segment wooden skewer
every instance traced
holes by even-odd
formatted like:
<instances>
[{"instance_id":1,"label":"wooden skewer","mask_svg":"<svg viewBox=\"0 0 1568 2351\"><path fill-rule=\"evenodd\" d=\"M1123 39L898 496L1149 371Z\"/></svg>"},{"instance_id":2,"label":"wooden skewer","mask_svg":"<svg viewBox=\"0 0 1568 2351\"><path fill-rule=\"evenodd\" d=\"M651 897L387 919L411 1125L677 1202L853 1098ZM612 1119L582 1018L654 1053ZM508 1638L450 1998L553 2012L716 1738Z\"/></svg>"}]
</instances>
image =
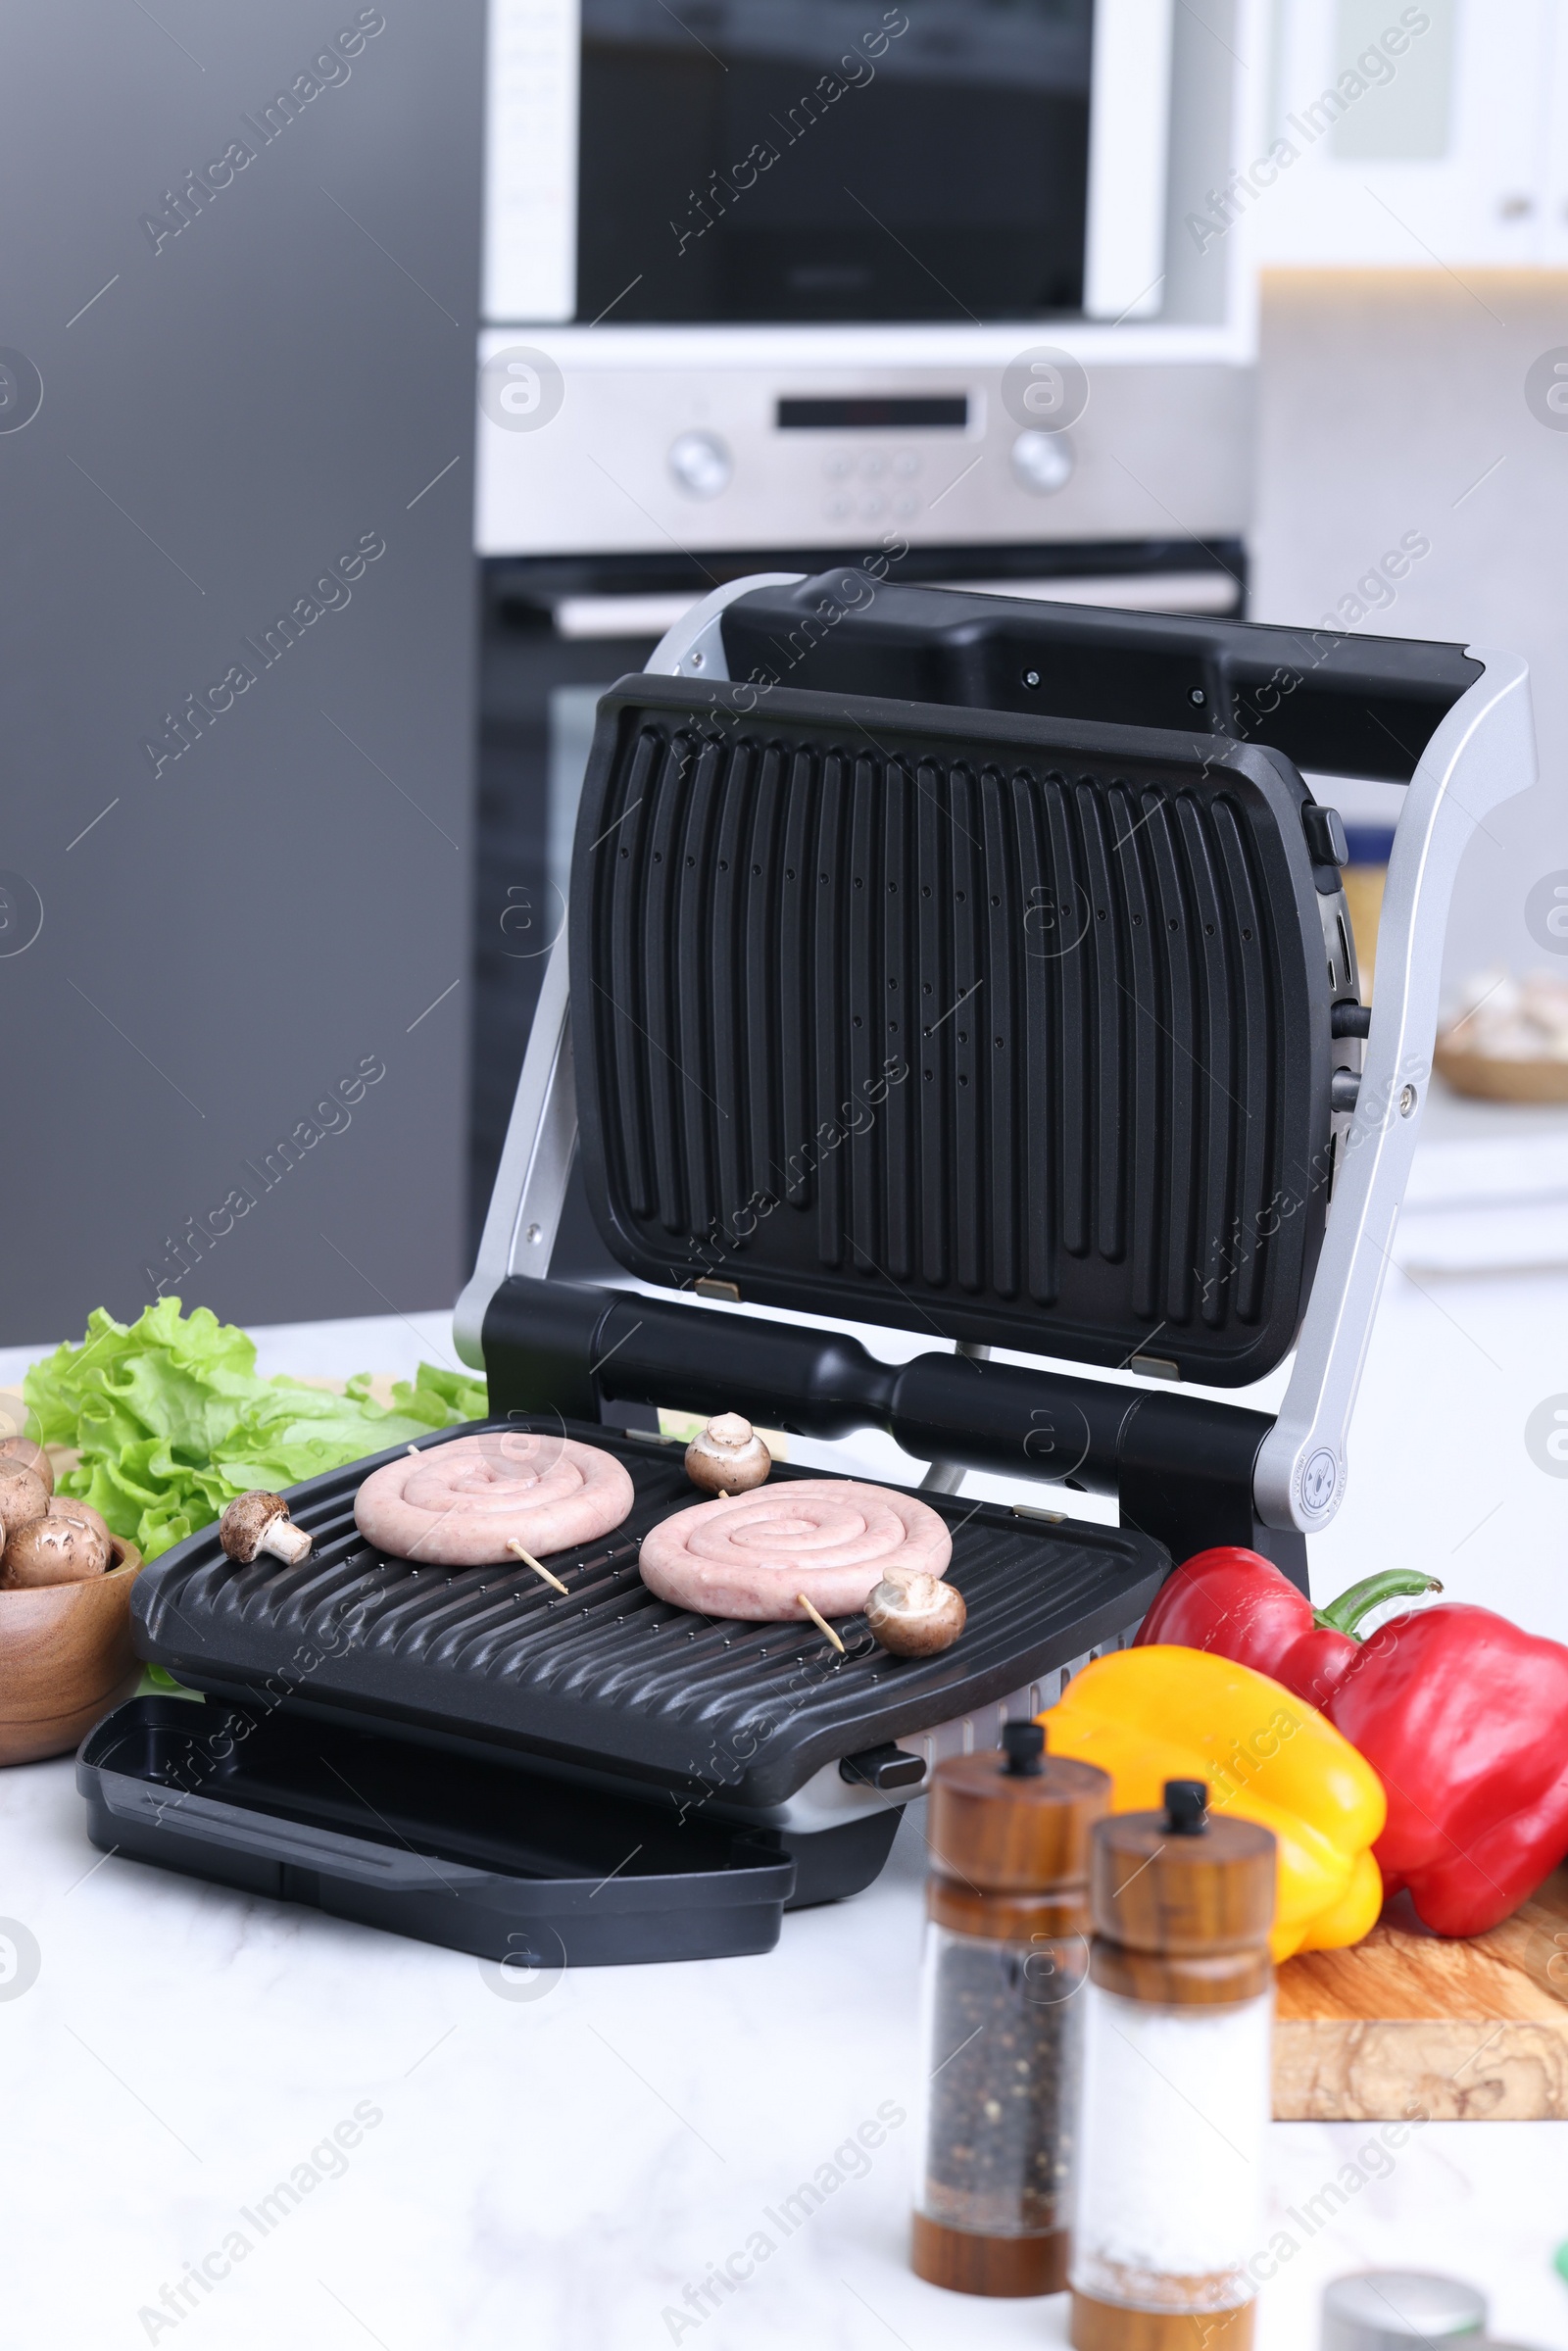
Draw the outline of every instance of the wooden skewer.
<instances>
[{"instance_id":1,"label":"wooden skewer","mask_svg":"<svg viewBox=\"0 0 1568 2351\"><path fill-rule=\"evenodd\" d=\"M563 1595L569 1596L568 1588L526 1550L516 1539L510 1539L507 1546L509 1550Z\"/></svg>"},{"instance_id":2,"label":"wooden skewer","mask_svg":"<svg viewBox=\"0 0 1568 2351\"><path fill-rule=\"evenodd\" d=\"M417 1458L419 1448L415 1445L411 1443L406 1445L406 1452L410 1455Z\"/></svg>"},{"instance_id":3,"label":"wooden skewer","mask_svg":"<svg viewBox=\"0 0 1568 2351\"><path fill-rule=\"evenodd\" d=\"M844 1643L839 1636L820 1614L803 1592L795 1595L799 1603L840 1655L847 1654Z\"/></svg>"}]
</instances>

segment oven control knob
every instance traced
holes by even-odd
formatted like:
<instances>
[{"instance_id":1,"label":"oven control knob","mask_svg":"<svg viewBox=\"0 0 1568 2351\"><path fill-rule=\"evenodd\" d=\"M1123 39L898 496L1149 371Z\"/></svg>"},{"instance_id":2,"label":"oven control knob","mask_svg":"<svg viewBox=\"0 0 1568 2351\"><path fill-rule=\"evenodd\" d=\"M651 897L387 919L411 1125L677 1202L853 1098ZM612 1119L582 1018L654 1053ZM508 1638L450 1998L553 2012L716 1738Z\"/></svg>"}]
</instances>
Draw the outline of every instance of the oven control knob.
<instances>
[{"instance_id":1,"label":"oven control knob","mask_svg":"<svg viewBox=\"0 0 1568 2351\"><path fill-rule=\"evenodd\" d=\"M711 432L693 430L681 433L669 447L668 462L670 471L678 486L690 496L705 499L716 497L728 486L734 469L731 453L723 440Z\"/></svg>"},{"instance_id":2,"label":"oven control knob","mask_svg":"<svg viewBox=\"0 0 1568 2351\"><path fill-rule=\"evenodd\" d=\"M1065 433L1027 429L1019 433L1012 446L1010 459L1013 474L1022 487L1037 495L1051 495L1063 488L1073 474L1076 454Z\"/></svg>"}]
</instances>

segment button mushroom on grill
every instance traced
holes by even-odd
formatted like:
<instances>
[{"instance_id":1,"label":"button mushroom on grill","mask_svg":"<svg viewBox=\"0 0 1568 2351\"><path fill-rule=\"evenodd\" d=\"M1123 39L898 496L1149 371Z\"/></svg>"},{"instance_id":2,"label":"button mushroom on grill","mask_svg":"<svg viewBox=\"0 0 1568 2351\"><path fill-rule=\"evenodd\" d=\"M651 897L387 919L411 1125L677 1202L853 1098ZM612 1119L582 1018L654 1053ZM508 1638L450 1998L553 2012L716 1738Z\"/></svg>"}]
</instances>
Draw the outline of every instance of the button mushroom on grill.
<instances>
[{"instance_id":1,"label":"button mushroom on grill","mask_svg":"<svg viewBox=\"0 0 1568 2351\"><path fill-rule=\"evenodd\" d=\"M0 1586L9 1589L26 1589L87 1580L108 1571L112 1556L112 1536L105 1520L90 1505L67 1496L50 1496L46 1513L27 1522L8 1538L0 1562Z\"/></svg>"},{"instance_id":2,"label":"button mushroom on grill","mask_svg":"<svg viewBox=\"0 0 1568 2351\"><path fill-rule=\"evenodd\" d=\"M311 1552L313 1539L307 1531L292 1524L288 1506L278 1494L255 1489L231 1500L221 1516L219 1532L222 1549L237 1564L250 1564L263 1552L290 1565L301 1563Z\"/></svg>"},{"instance_id":3,"label":"button mushroom on grill","mask_svg":"<svg viewBox=\"0 0 1568 2351\"><path fill-rule=\"evenodd\" d=\"M961 1594L951 1583L931 1574L888 1575L872 1590L863 1607L867 1623L877 1642L895 1656L919 1657L936 1654L956 1642L966 1622L966 1605Z\"/></svg>"},{"instance_id":4,"label":"button mushroom on grill","mask_svg":"<svg viewBox=\"0 0 1568 2351\"><path fill-rule=\"evenodd\" d=\"M24 1435L14 1434L0 1441L0 1477L8 1476L20 1469L28 1471L42 1483L48 1494L54 1492L54 1468L45 1448Z\"/></svg>"},{"instance_id":5,"label":"button mushroom on grill","mask_svg":"<svg viewBox=\"0 0 1568 2351\"><path fill-rule=\"evenodd\" d=\"M738 1413L724 1413L711 1419L687 1448L684 1458L687 1477L697 1486L712 1494L747 1492L765 1483L774 1464L767 1445L755 1432L750 1422Z\"/></svg>"},{"instance_id":6,"label":"button mushroom on grill","mask_svg":"<svg viewBox=\"0 0 1568 2351\"><path fill-rule=\"evenodd\" d=\"M0 1541L8 1542L25 1525L44 1516L51 1500L51 1489L32 1468L17 1463L0 1466Z\"/></svg>"}]
</instances>

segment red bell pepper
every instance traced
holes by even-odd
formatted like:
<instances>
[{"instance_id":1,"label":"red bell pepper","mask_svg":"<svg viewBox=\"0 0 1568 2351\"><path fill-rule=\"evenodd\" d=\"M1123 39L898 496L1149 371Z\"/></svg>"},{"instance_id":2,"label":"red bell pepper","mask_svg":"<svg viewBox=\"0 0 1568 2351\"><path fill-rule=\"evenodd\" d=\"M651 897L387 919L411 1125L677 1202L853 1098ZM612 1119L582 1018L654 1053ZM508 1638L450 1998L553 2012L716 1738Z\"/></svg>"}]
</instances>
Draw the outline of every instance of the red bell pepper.
<instances>
[{"instance_id":1,"label":"red bell pepper","mask_svg":"<svg viewBox=\"0 0 1568 2351\"><path fill-rule=\"evenodd\" d=\"M1243 1548L1199 1553L1168 1580L1141 1627L1137 1641L1211 1649L1270 1675L1326 1713L1383 1779L1389 1802L1388 1824L1374 1850L1389 1894L1407 1886L1423 1923L1445 1935L1479 1935L1510 1914L1568 1852L1568 1647L1527 1634L1490 1610L1446 1604L1396 1616L1362 1642L1353 1636L1356 1623L1380 1601L1442 1586L1415 1571L1390 1571L1355 1587L1330 1608L1318 1611L1270 1562Z\"/></svg>"},{"instance_id":2,"label":"red bell pepper","mask_svg":"<svg viewBox=\"0 0 1568 2351\"><path fill-rule=\"evenodd\" d=\"M1419 1571L1391 1570L1364 1581L1321 1611L1270 1562L1251 1549L1237 1546L1208 1549L1190 1559L1167 1580L1144 1621L1136 1641L1211 1650L1263 1672L1320 1710L1327 1710L1334 1693L1358 1659L1362 1643L1353 1636L1360 1619L1388 1599L1443 1590L1437 1580Z\"/></svg>"}]
</instances>

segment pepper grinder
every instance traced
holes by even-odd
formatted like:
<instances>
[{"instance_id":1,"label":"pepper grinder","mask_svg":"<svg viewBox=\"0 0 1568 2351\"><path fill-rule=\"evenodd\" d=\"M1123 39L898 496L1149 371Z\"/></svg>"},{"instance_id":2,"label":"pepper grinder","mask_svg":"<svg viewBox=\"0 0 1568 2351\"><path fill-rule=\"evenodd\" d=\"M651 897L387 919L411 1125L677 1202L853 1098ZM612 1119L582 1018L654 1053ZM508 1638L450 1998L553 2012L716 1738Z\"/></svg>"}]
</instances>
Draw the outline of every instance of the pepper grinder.
<instances>
[{"instance_id":1,"label":"pepper grinder","mask_svg":"<svg viewBox=\"0 0 1568 2351\"><path fill-rule=\"evenodd\" d=\"M912 2265L918 2277L949 2289L989 2296L1042 2295L1065 2287L1072 2158L1081 2084L1084 1989L1089 1950L1088 1870L1092 1830L1108 1811L1112 1782L1096 1767L1045 1754L1045 1731L1035 1722L1006 1724L1002 1751L949 1759L933 1775L928 1832L932 1855L923 1977L924 2089L917 2137L921 2167L913 2224Z\"/></svg>"},{"instance_id":2,"label":"pepper grinder","mask_svg":"<svg viewBox=\"0 0 1568 2351\"><path fill-rule=\"evenodd\" d=\"M1194 2351L1196 2320L1205 2351L1250 2351L1255 2288L1247 2267L1263 2241L1264 2133L1271 2110L1270 2054L1273 1984L1268 1939L1275 1904L1275 1838L1254 1822L1207 1815L1207 1788L1200 1781L1167 1782L1164 1812L1124 1813L1100 1822L1094 1834L1090 1883L1094 1932L1086 2011L1085 2107L1071 2280L1070 2340L1076 2351Z\"/></svg>"}]
</instances>

